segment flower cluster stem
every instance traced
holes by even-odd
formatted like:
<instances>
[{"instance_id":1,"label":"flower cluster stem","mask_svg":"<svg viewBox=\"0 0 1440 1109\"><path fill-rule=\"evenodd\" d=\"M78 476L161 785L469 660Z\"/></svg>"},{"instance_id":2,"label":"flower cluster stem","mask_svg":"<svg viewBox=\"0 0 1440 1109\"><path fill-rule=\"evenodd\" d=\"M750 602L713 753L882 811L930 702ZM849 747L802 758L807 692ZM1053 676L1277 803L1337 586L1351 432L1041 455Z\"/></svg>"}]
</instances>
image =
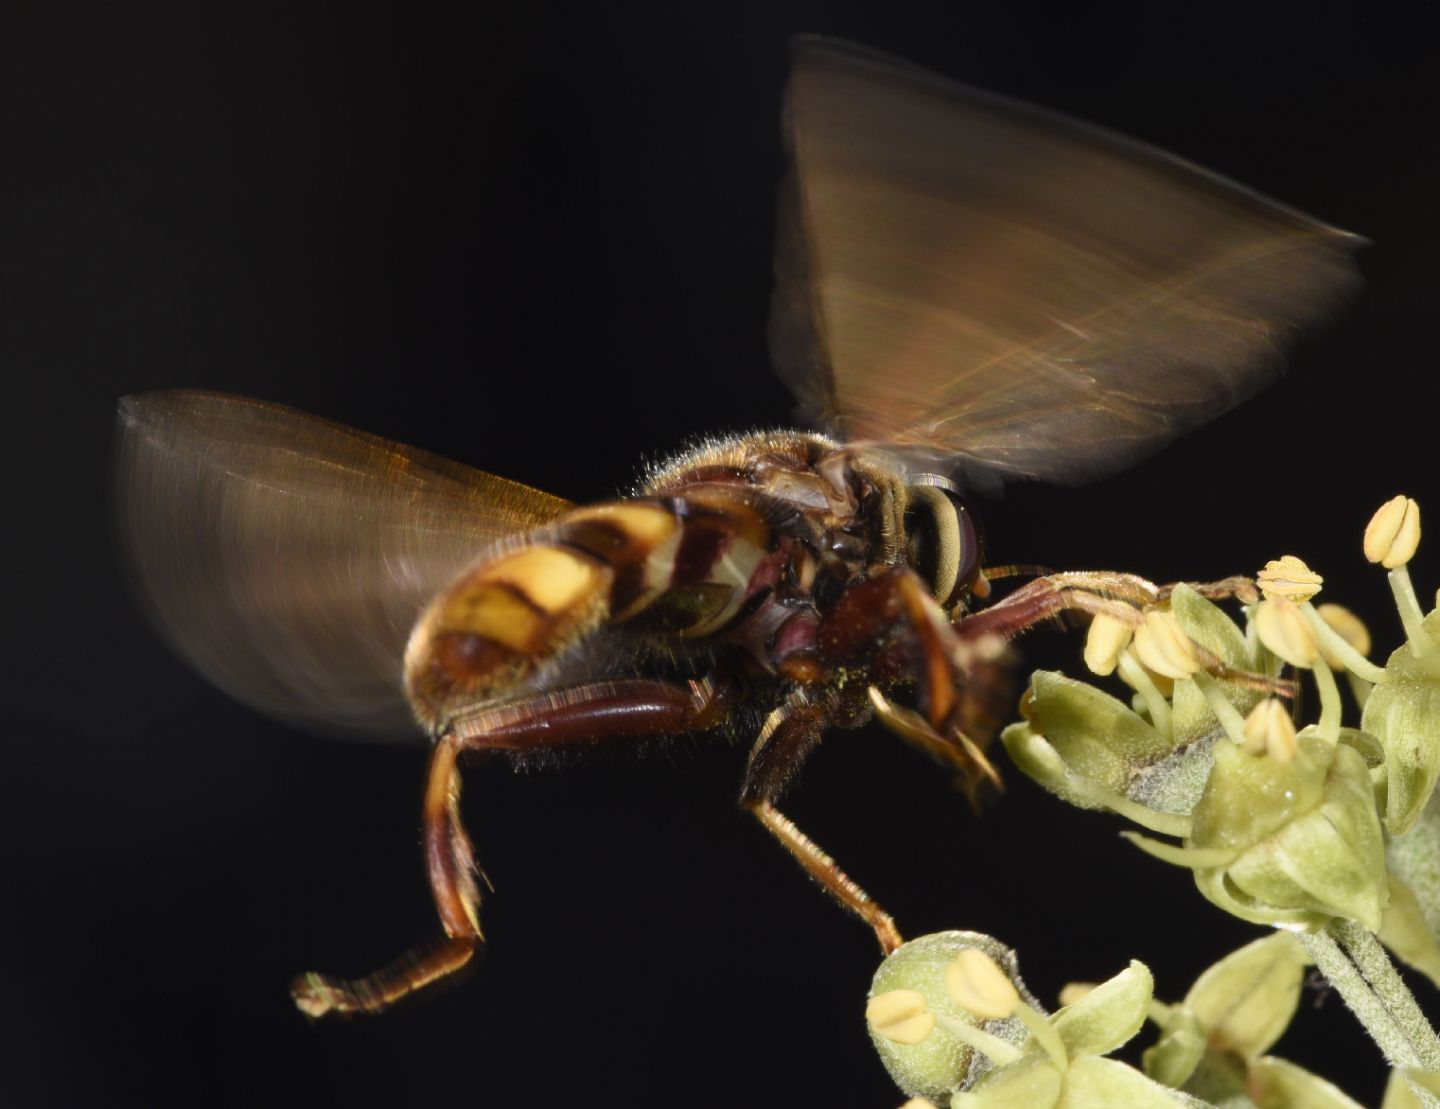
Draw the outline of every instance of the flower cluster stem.
<instances>
[{"instance_id":1,"label":"flower cluster stem","mask_svg":"<svg viewBox=\"0 0 1440 1109\"><path fill-rule=\"evenodd\" d=\"M1319 932L1299 934L1306 950L1377 1044L1390 1067L1433 1071L1440 1062L1440 1041L1373 934L1353 922L1335 921ZM1428 1109L1440 1109L1440 1098L1412 1085L1417 1098Z\"/></svg>"},{"instance_id":2,"label":"flower cluster stem","mask_svg":"<svg viewBox=\"0 0 1440 1109\"><path fill-rule=\"evenodd\" d=\"M1337 921L1330 927L1352 961L1404 1030L1407 1038L1411 1042L1424 1069L1440 1072L1440 1038L1425 1016L1386 952L1374 934L1353 921Z\"/></svg>"}]
</instances>

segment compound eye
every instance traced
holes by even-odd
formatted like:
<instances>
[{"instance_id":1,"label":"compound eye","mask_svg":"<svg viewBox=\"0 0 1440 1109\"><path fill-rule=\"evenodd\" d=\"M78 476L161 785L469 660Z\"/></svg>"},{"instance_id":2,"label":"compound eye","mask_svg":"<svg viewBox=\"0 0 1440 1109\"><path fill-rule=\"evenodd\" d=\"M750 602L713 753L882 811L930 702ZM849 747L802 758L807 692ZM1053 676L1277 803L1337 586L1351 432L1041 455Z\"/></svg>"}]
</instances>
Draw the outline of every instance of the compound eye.
<instances>
[{"instance_id":1,"label":"compound eye","mask_svg":"<svg viewBox=\"0 0 1440 1109\"><path fill-rule=\"evenodd\" d=\"M929 583L934 597L943 607L952 604L972 582L979 566L980 552L978 533L973 517L962 500L948 490L934 485L914 485L907 490L907 508L905 517L907 548L911 567Z\"/></svg>"},{"instance_id":2,"label":"compound eye","mask_svg":"<svg viewBox=\"0 0 1440 1109\"><path fill-rule=\"evenodd\" d=\"M956 596L952 596L952 601L958 599L958 591L972 588L980 571L983 549L980 531L975 514L965 502L956 495L949 495L956 514L960 543L959 563Z\"/></svg>"}]
</instances>

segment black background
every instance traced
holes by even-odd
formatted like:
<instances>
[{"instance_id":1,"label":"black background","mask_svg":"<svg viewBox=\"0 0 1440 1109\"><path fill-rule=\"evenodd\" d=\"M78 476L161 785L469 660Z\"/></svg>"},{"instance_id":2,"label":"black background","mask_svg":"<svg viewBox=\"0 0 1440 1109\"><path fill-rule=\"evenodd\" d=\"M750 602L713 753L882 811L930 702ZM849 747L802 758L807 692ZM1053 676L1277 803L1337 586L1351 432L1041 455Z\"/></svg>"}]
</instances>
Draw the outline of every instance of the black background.
<instances>
[{"instance_id":1,"label":"black background","mask_svg":"<svg viewBox=\"0 0 1440 1109\"><path fill-rule=\"evenodd\" d=\"M0 365L8 401L4 762L0 782L0 1103L7 1105L895 1105L901 1100L868 1049L860 1006L877 957L870 933L834 909L733 805L743 751L682 743L647 761L604 758L549 775L471 774L466 817L497 890L484 913L491 952L470 983L376 1021L307 1026L290 1007L284 984L299 969L364 972L435 927L416 847L423 749L336 744L292 733L228 702L168 653L123 596L106 521L113 403L120 394L179 384L277 399L583 500L607 496L693 433L784 423L791 402L767 372L764 336L786 36L804 30L841 35L1140 136L1371 238L1365 294L1328 332L1301 347L1283 384L1126 476L1082 491L1025 488L986 508L994 559L1135 570L1159 579L1223 576L1288 551L1306 556L1391 645L1398 636L1382 577L1362 564L1358 536L1374 506L1400 489L1440 511L1431 393L1440 181L1434 27L1318 6L1292 14L1119 8L841 3L486 5L446 11L368 1L346 4L9 4L0 25ZM1187 879L1119 843L1114 819L1066 810L1023 783L979 821L928 764L881 733L836 734L817 754L787 808L895 915L906 934L971 926L1017 946L1030 985L1049 1002L1066 979L1106 977L1137 956L1156 970L1159 997L1179 998L1198 969L1258 931L1219 916ZM1279 1047L1376 1104L1384 1068L1336 999L1309 994L1296 1036ZM1440 567L1424 549L1414 568L1424 598Z\"/></svg>"}]
</instances>

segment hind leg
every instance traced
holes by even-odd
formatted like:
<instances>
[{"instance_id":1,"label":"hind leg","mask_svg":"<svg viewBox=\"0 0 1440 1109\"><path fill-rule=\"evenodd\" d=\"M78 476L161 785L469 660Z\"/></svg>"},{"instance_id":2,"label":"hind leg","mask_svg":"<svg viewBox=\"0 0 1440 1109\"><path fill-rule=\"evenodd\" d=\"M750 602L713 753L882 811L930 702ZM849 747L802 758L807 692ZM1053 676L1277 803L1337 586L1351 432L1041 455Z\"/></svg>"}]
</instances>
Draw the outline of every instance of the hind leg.
<instances>
[{"instance_id":1,"label":"hind leg","mask_svg":"<svg viewBox=\"0 0 1440 1109\"><path fill-rule=\"evenodd\" d=\"M646 738L706 730L720 718L720 698L711 686L695 682L682 686L658 681L631 680L576 688L476 713L458 721L453 731L439 739L432 754L423 811L425 865L444 934L415 948L383 968L358 979L342 979L315 973L303 974L292 983L292 997L300 1010L314 1019L331 1013L368 1014L379 1013L417 990L455 974L469 964L484 943L479 920L480 897L473 849L460 819L460 755L471 751L540 752L600 741Z\"/></svg>"}]
</instances>

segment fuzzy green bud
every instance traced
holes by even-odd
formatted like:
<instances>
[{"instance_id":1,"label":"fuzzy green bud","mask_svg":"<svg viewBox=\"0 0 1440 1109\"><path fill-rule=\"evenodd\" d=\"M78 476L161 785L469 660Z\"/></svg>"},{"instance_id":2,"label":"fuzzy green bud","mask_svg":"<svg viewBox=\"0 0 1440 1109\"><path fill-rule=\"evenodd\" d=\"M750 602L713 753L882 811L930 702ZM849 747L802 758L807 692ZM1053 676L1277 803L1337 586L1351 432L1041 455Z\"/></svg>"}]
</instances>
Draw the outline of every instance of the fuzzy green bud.
<instances>
[{"instance_id":1,"label":"fuzzy green bud","mask_svg":"<svg viewBox=\"0 0 1440 1109\"><path fill-rule=\"evenodd\" d=\"M1440 644L1440 612L1432 612L1422 621L1416 633L1430 643L1431 649L1418 653L1414 641L1405 643L1390 656L1380 681L1369 694L1362 716L1362 729L1376 737L1385 750L1386 804L1384 816L1386 829L1391 835L1403 835L1419 818L1440 779L1440 658L1432 647Z\"/></svg>"},{"instance_id":2,"label":"fuzzy green bud","mask_svg":"<svg viewBox=\"0 0 1440 1109\"><path fill-rule=\"evenodd\" d=\"M1333 745L1313 736L1301 735L1292 761L1254 757L1235 745L1217 744L1214 769L1194 813L1190 846L1208 865L1196 869L1197 886L1208 899L1235 915L1261 923L1317 925L1334 916L1353 920L1371 930L1378 929L1387 897L1383 839L1368 769L1363 758L1348 745Z\"/></svg>"},{"instance_id":3,"label":"fuzzy green bud","mask_svg":"<svg viewBox=\"0 0 1440 1109\"><path fill-rule=\"evenodd\" d=\"M918 937L900 946L885 959L874 976L866 1010L867 1023L875 1049L897 1085L910 1097L924 1097L944 1105L953 1091L969 1086L992 1067L991 1060L948 1030L958 1022L992 1036L1018 1050L1030 1034L1017 1018L984 1020L951 999L947 986L947 974L963 951L978 951L1019 997L1038 1008L1019 978L1014 953L987 935L972 932L950 931Z\"/></svg>"},{"instance_id":4,"label":"fuzzy green bud","mask_svg":"<svg viewBox=\"0 0 1440 1109\"><path fill-rule=\"evenodd\" d=\"M1114 792L1125 793L1137 771L1164 757L1171 749L1170 741L1123 703L1096 687L1053 672L1039 671L1032 675L1030 688L1020 707L1026 722L1008 727L1001 737L1019 768L1066 800L1083 807L1094 807L1094 802L1076 789L1064 773ZM1044 737L1052 751L1034 747L1032 738Z\"/></svg>"}]
</instances>

